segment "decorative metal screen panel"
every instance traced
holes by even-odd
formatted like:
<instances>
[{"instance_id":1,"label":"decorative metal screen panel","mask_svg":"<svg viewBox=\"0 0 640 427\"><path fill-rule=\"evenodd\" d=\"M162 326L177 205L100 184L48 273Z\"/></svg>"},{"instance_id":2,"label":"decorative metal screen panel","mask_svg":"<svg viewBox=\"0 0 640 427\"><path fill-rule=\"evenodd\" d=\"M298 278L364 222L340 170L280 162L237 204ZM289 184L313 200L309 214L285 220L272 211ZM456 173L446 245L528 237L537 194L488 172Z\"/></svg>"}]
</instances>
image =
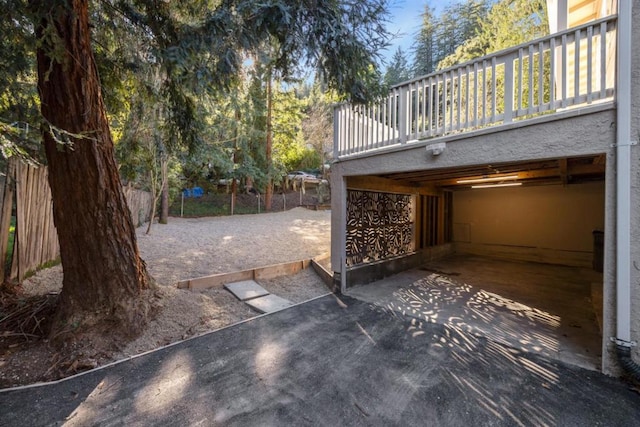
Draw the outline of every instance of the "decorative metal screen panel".
<instances>
[{"instance_id":1,"label":"decorative metal screen panel","mask_svg":"<svg viewBox=\"0 0 640 427\"><path fill-rule=\"evenodd\" d=\"M413 246L412 196L408 195L388 193L348 190L347 197L346 263L347 267L391 258L413 252Z\"/></svg>"}]
</instances>

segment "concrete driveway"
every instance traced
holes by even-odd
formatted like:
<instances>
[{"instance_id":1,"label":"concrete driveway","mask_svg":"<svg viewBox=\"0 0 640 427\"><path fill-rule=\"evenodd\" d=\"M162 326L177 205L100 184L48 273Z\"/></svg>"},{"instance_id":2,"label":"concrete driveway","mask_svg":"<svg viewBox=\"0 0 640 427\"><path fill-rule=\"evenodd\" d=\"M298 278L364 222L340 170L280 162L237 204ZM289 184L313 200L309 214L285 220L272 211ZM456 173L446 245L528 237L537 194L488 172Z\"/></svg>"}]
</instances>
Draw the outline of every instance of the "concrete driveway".
<instances>
[{"instance_id":1,"label":"concrete driveway","mask_svg":"<svg viewBox=\"0 0 640 427\"><path fill-rule=\"evenodd\" d=\"M105 368L54 384L0 393L0 425L243 425L420 425L449 426L520 425L621 426L640 425L640 396L621 382L592 371L568 365L451 327L428 322L352 298L329 295L273 314L264 316Z\"/></svg>"}]
</instances>

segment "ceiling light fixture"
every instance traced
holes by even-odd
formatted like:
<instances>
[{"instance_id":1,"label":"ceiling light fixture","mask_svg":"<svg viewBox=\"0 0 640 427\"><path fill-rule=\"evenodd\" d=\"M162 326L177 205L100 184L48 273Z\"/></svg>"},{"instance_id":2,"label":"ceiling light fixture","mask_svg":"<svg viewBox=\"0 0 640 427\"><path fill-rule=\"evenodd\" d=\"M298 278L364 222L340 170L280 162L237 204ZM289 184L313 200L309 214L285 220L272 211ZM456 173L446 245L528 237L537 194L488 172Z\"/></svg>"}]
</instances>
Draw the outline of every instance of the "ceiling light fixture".
<instances>
[{"instance_id":1,"label":"ceiling light fixture","mask_svg":"<svg viewBox=\"0 0 640 427\"><path fill-rule=\"evenodd\" d=\"M493 182L510 180L514 180L518 179L518 175L516 173L515 175L497 176L478 178L461 179L456 181L459 184L469 184L489 182Z\"/></svg>"},{"instance_id":2,"label":"ceiling light fixture","mask_svg":"<svg viewBox=\"0 0 640 427\"><path fill-rule=\"evenodd\" d=\"M522 185L522 182L512 182L510 183L506 183L490 184L472 185L471 188L474 189L488 188L507 187L518 186Z\"/></svg>"}]
</instances>

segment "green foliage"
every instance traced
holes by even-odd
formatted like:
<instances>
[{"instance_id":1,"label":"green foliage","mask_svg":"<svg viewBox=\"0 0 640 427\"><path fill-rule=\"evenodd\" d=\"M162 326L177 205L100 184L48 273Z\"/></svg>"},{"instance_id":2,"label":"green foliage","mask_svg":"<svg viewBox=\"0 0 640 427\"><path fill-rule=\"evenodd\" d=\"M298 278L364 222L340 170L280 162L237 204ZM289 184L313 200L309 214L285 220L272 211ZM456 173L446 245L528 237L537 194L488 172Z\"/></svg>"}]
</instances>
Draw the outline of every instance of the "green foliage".
<instances>
[{"instance_id":1,"label":"green foliage","mask_svg":"<svg viewBox=\"0 0 640 427\"><path fill-rule=\"evenodd\" d=\"M282 88L280 84L275 84L273 88L273 155L274 177L285 175L287 171L297 168L305 150L304 141L302 130L303 108L303 101L297 98L295 91L291 89L287 90Z\"/></svg>"},{"instance_id":2,"label":"green foliage","mask_svg":"<svg viewBox=\"0 0 640 427\"><path fill-rule=\"evenodd\" d=\"M29 278L34 276L35 275L40 271L48 269L58 265L61 264L61 258L59 257L53 260L49 261L48 261L40 265L34 270L28 270L24 275L23 280L29 279Z\"/></svg>"},{"instance_id":3,"label":"green foliage","mask_svg":"<svg viewBox=\"0 0 640 427\"><path fill-rule=\"evenodd\" d=\"M186 217L221 216L230 214L230 199L231 195L223 194L207 195L201 198L184 198L183 201L179 195L173 198L174 202L170 205L170 214L173 216L180 216L181 214ZM234 214L253 214L258 213L257 199L254 206L246 206L242 204L237 204L234 208Z\"/></svg>"},{"instance_id":4,"label":"green foliage","mask_svg":"<svg viewBox=\"0 0 640 427\"><path fill-rule=\"evenodd\" d=\"M479 22L480 25L476 34L466 40L451 54L445 58L438 64L438 68L445 68L510 47L515 46L546 35L549 33L546 9L546 2L542 0L502 0L494 4L484 19Z\"/></svg>"},{"instance_id":5,"label":"green foliage","mask_svg":"<svg viewBox=\"0 0 640 427\"><path fill-rule=\"evenodd\" d=\"M29 160L33 158L42 159L39 152L39 129L40 119L38 111L39 107L35 69L35 49L36 45L33 26L27 10L27 2L19 0L0 0L0 10L2 14L0 18L0 56L0 149L4 158L17 155Z\"/></svg>"}]
</instances>

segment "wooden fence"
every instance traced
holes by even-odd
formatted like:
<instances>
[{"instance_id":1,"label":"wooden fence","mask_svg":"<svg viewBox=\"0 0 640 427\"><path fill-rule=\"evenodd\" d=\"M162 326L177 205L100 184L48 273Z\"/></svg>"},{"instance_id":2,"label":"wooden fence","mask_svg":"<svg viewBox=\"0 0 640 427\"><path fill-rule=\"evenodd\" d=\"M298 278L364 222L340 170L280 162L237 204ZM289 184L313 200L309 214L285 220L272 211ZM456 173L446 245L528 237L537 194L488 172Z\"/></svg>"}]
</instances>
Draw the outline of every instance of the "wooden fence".
<instances>
[{"instance_id":1,"label":"wooden fence","mask_svg":"<svg viewBox=\"0 0 640 427\"><path fill-rule=\"evenodd\" d=\"M135 227L139 227L146 222L149 221L152 210L153 202L153 198L150 192L135 189L129 186L122 187L123 188L127 203L130 209L133 223Z\"/></svg>"},{"instance_id":2,"label":"wooden fence","mask_svg":"<svg viewBox=\"0 0 640 427\"><path fill-rule=\"evenodd\" d=\"M59 256L59 248L57 234L53 220L52 199L47 177L48 169L43 166L38 167L26 164L12 157L8 162L0 215L0 269L1 277L20 282L24 279L26 274L49 262L56 260ZM152 198L150 193L126 187L123 189L132 214L134 225L139 226L150 218ZM15 226L13 245L10 248L11 222L15 215ZM8 253L12 253L10 266L8 262Z\"/></svg>"}]
</instances>

